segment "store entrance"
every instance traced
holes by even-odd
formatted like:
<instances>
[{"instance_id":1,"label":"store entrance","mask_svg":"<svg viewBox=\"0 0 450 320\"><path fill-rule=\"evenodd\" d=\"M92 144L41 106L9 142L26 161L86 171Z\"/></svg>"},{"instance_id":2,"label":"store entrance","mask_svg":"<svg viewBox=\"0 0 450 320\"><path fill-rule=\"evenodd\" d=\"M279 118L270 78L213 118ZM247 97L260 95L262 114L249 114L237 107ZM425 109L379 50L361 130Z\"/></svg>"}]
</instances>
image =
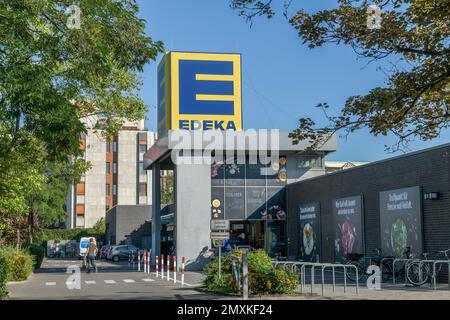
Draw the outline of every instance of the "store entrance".
<instances>
[{"instance_id":1,"label":"store entrance","mask_svg":"<svg viewBox=\"0 0 450 320\"><path fill-rule=\"evenodd\" d=\"M271 221L257 220L253 221L249 220L242 220L238 221L230 221L230 239L229 243L232 248L245 248L264 249L272 258L282 258L286 256L286 221Z\"/></svg>"}]
</instances>

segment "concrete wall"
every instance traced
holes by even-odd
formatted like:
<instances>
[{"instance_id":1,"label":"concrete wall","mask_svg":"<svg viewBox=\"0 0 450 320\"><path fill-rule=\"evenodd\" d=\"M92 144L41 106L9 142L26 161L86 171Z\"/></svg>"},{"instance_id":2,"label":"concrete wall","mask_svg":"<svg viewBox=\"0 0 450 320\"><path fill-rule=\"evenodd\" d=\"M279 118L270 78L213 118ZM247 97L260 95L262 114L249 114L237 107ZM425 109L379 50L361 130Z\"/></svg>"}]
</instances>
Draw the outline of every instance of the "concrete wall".
<instances>
[{"instance_id":1,"label":"concrete wall","mask_svg":"<svg viewBox=\"0 0 450 320\"><path fill-rule=\"evenodd\" d=\"M175 241L177 258L186 257L186 270L199 270L203 268L205 261L203 255L210 247L210 242L211 196L210 165L203 164L199 165L194 165L185 164L181 165L176 165L175 174L176 187L175 194ZM182 261L177 261L178 264Z\"/></svg>"},{"instance_id":2,"label":"concrete wall","mask_svg":"<svg viewBox=\"0 0 450 320\"><path fill-rule=\"evenodd\" d=\"M150 235L151 230L149 222L151 219L151 206L147 205L118 205L108 211L106 221L109 225L110 234L115 240L113 244L124 244L128 236L130 237L133 245L140 247L141 245L141 237Z\"/></svg>"},{"instance_id":3,"label":"concrete wall","mask_svg":"<svg viewBox=\"0 0 450 320\"><path fill-rule=\"evenodd\" d=\"M322 257L324 261L332 261L334 257L334 249L333 245L334 229L332 222L332 203L333 199L363 194L365 241L365 251L370 254L377 248L381 246L379 204L379 192L413 186L422 186L424 192L440 192L441 198L437 200L423 200L423 220L424 252L432 252L450 248L450 144L440 147L359 167L354 168L293 184L288 186L288 216L289 254L292 258L298 255L299 228L298 223L298 205L302 203L320 202L321 206L322 242Z\"/></svg>"},{"instance_id":4,"label":"concrete wall","mask_svg":"<svg viewBox=\"0 0 450 320\"><path fill-rule=\"evenodd\" d=\"M118 183L117 192L119 205L133 205L138 203L137 195L138 177L138 172L137 167L138 163L137 146L137 139L138 131L120 131L118 138Z\"/></svg>"},{"instance_id":5,"label":"concrete wall","mask_svg":"<svg viewBox=\"0 0 450 320\"><path fill-rule=\"evenodd\" d=\"M99 219L105 216L105 209L106 205L105 194L106 168L106 145L104 140L100 133L95 133L90 128L86 137L86 160L92 164L92 168L86 173L85 186L85 223L84 227L87 228L94 226Z\"/></svg>"}]
</instances>

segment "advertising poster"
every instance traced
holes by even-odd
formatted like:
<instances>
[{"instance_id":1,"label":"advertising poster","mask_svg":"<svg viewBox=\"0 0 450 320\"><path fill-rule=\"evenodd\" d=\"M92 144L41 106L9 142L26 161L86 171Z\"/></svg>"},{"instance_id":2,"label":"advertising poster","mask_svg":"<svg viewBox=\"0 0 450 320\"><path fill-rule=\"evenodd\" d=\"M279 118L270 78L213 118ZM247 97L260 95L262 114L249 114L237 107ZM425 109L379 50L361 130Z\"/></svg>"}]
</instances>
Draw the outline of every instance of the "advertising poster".
<instances>
[{"instance_id":1,"label":"advertising poster","mask_svg":"<svg viewBox=\"0 0 450 320\"><path fill-rule=\"evenodd\" d=\"M320 249L321 231L320 208L320 203L309 203L300 205L298 210L299 216L300 235L299 236L299 253L301 261L320 262Z\"/></svg>"},{"instance_id":2,"label":"advertising poster","mask_svg":"<svg viewBox=\"0 0 450 320\"><path fill-rule=\"evenodd\" d=\"M268 187L267 190L267 210L260 219L267 220L287 220L286 207L286 188L282 188Z\"/></svg>"},{"instance_id":3,"label":"advertising poster","mask_svg":"<svg viewBox=\"0 0 450 320\"><path fill-rule=\"evenodd\" d=\"M264 214L266 210L266 187L246 187L247 214L247 219L254 220L261 220L261 218Z\"/></svg>"},{"instance_id":4,"label":"advertising poster","mask_svg":"<svg viewBox=\"0 0 450 320\"><path fill-rule=\"evenodd\" d=\"M353 253L360 254L364 254L363 229L362 204L362 196L355 196L344 198L333 200L333 217L335 232L334 246L335 248L335 260L339 261L347 255Z\"/></svg>"},{"instance_id":5,"label":"advertising poster","mask_svg":"<svg viewBox=\"0 0 450 320\"><path fill-rule=\"evenodd\" d=\"M422 233L422 219L421 196L421 190L419 186L414 187L405 188L380 192L380 220L381 232L382 250L385 255L400 257L404 256L406 246L411 246L411 250L413 254L418 254L422 253L423 244Z\"/></svg>"},{"instance_id":6,"label":"advertising poster","mask_svg":"<svg viewBox=\"0 0 450 320\"><path fill-rule=\"evenodd\" d=\"M245 165L243 164L238 164L232 163L234 164L225 164L225 185L230 186L244 186L245 184Z\"/></svg>"},{"instance_id":7,"label":"advertising poster","mask_svg":"<svg viewBox=\"0 0 450 320\"><path fill-rule=\"evenodd\" d=\"M222 186L224 185L225 171L225 165L220 163L215 163L211 165L211 185L214 186Z\"/></svg>"},{"instance_id":8,"label":"advertising poster","mask_svg":"<svg viewBox=\"0 0 450 320\"><path fill-rule=\"evenodd\" d=\"M245 220L245 188L239 187L227 187L225 190L225 219L233 220Z\"/></svg>"}]
</instances>

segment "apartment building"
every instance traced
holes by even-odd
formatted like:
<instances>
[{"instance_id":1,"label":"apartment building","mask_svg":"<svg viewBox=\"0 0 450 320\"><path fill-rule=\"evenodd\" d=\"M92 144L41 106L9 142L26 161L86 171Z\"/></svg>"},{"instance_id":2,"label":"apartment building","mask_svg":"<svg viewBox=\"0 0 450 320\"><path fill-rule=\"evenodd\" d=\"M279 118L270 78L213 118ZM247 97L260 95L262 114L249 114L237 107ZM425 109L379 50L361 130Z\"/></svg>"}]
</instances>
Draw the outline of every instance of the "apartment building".
<instances>
[{"instance_id":1,"label":"apartment building","mask_svg":"<svg viewBox=\"0 0 450 320\"><path fill-rule=\"evenodd\" d=\"M117 205L151 205L152 200L151 191L151 171L144 170L143 161L143 154L156 142L156 133L145 130L144 120L136 122L125 122L119 134L113 137L108 142L103 136L101 130L101 120L93 117L84 120L88 132L81 138L80 146L84 152L83 157L92 166L76 185L72 185L71 190L68 195L66 207L67 215L66 228L88 228L94 226L99 219L105 216L106 211Z\"/></svg>"}]
</instances>

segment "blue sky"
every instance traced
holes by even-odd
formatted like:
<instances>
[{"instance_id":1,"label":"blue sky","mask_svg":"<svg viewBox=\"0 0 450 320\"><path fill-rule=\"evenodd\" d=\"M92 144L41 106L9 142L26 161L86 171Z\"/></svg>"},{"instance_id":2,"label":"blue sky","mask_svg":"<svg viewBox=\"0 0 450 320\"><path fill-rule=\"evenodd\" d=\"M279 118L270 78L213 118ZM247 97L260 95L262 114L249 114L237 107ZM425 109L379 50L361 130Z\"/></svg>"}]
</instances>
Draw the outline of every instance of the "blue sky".
<instances>
[{"instance_id":1,"label":"blue sky","mask_svg":"<svg viewBox=\"0 0 450 320\"><path fill-rule=\"evenodd\" d=\"M289 131L296 128L300 117L312 117L320 122L324 120L323 114L313 106L326 101L332 108L331 112L336 114L349 96L367 93L371 89L377 86L383 86L386 80L385 74L376 68L388 62L367 64L368 60L358 59L350 47L330 45L310 50L302 44L295 31L281 14L270 20L263 18L256 19L252 27L234 11L230 9L228 0L137 0L141 8L140 17L147 20L147 34L155 40L164 41L166 51L236 52L242 54L243 128L277 128L283 131ZM328 156L329 160L373 161L397 155L385 151L385 145L392 145L396 141L394 136L380 137L373 137L366 129L353 134L346 139L339 139L338 151ZM143 74L144 86L140 93L146 104L150 106L147 125L150 130L156 131L156 67L162 56L157 57L157 62L147 65ZM314 1L306 0L296 0L294 4L301 5L310 12L335 6L335 1L325 0ZM440 138L428 142L416 141L409 145L410 152L449 142L450 131L446 131Z\"/></svg>"}]
</instances>

